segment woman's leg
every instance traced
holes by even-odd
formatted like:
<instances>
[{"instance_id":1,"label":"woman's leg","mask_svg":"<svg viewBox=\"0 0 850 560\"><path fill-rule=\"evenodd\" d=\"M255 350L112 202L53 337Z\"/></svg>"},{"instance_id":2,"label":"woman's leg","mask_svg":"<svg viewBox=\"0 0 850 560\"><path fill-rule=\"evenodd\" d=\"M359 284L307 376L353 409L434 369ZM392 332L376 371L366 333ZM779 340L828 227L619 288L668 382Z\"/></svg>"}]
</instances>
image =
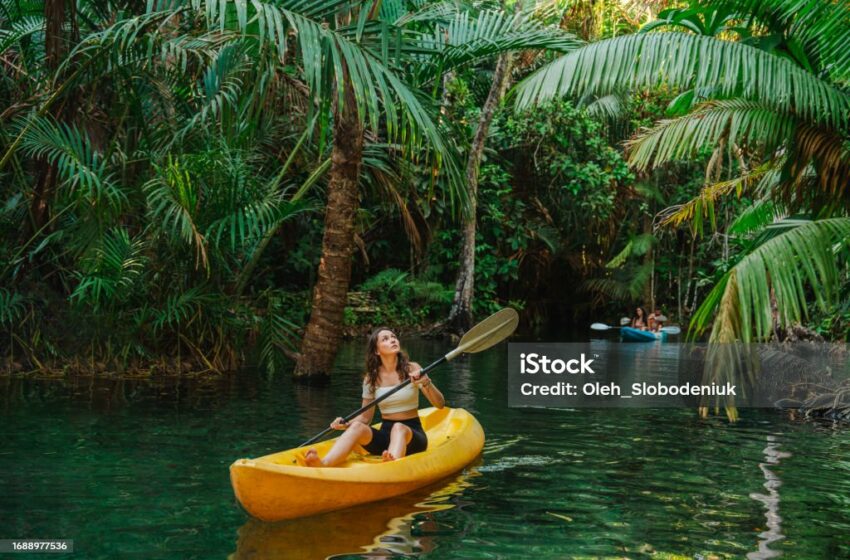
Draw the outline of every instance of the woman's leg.
<instances>
[{"instance_id":1,"label":"woman's leg","mask_svg":"<svg viewBox=\"0 0 850 560\"><path fill-rule=\"evenodd\" d=\"M370 426L358 421L354 421L338 439L324 458L320 459L315 449L311 449L306 453L305 460L308 466L318 467L323 466L329 467L334 466L344 461L352 450L357 445L366 445L371 441L372 435Z\"/></svg>"},{"instance_id":2,"label":"woman's leg","mask_svg":"<svg viewBox=\"0 0 850 560\"><path fill-rule=\"evenodd\" d=\"M399 422L393 425L390 434L390 443L387 450L383 456L384 460L390 461L395 459L399 459L405 456L407 445L412 437L412 430L404 424Z\"/></svg>"}]
</instances>

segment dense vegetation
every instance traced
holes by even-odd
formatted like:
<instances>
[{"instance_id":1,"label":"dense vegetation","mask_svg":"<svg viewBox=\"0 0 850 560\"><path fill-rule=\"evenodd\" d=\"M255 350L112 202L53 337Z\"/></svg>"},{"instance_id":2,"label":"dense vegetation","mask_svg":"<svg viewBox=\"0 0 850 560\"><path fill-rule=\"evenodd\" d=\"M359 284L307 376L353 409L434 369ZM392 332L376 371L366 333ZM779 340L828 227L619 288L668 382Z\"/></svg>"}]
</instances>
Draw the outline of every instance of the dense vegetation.
<instances>
[{"instance_id":1,"label":"dense vegetation","mask_svg":"<svg viewBox=\"0 0 850 560\"><path fill-rule=\"evenodd\" d=\"M770 338L801 322L829 338L845 339L850 331L849 284L846 264L850 54L843 46L850 33L847 4L797 0L721 0L632 6L617 1L527 4L318 1L0 1L0 348L4 370L226 371L257 362L272 372L293 369L307 376L328 370L341 334L379 324L431 328L446 320L452 307L464 230L474 207L474 316L510 304L522 309L525 328L582 329L592 319L616 320L637 305L660 306L670 317L720 341ZM477 130L486 131L481 158L473 158ZM470 164L478 184L469 191Z\"/></svg>"}]
</instances>

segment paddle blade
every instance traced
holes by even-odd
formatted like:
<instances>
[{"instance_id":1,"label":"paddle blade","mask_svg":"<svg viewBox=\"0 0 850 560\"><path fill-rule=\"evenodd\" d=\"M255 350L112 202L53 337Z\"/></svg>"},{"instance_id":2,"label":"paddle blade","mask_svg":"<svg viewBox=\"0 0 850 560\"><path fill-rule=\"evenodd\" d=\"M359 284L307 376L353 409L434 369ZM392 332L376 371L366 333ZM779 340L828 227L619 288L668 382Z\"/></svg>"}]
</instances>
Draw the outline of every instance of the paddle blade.
<instances>
[{"instance_id":1,"label":"paddle blade","mask_svg":"<svg viewBox=\"0 0 850 560\"><path fill-rule=\"evenodd\" d=\"M681 330L679 326L666 326L668 327L663 327L660 329L661 331L671 335L676 335L681 333Z\"/></svg>"},{"instance_id":2,"label":"paddle blade","mask_svg":"<svg viewBox=\"0 0 850 560\"><path fill-rule=\"evenodd\" d=\"M623 326L629 325L631 323L631 319L627 317L622 317L620 320L620 325Z\"/></svg>"},{"instance_id":3,"label":"paddle blade","mask_svg":"<svg viewBox=\"0 0 850 560\"><path fill-rule=\"evenodd\" d=\"M450 360L463 353L476 353L484 350L500 342L512 334L518 325L519 317L516 311L511 308L504 308L479 323L466 333L461 340L457 348L446 355L446 359Z\"/></svg>"},{"instance_id":4,"label":"paddle blade","mask_svg":"<svg viewBox=\"0 0 850 560\"><path fill-rule=\"evenodd\" d=\"M613 328L606 324L600 323L593 323L590 327L592 330L603 331L611 329L611 328Z\"/></svg>"}]
</instances>

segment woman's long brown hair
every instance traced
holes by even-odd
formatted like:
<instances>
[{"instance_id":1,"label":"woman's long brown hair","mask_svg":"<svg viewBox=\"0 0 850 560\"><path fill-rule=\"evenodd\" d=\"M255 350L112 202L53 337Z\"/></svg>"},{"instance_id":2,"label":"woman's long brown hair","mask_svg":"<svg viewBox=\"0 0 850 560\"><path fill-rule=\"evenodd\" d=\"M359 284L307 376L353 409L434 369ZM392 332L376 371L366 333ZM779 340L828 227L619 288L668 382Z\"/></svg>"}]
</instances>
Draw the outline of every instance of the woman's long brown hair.
<instances>
[{"instance_id":1,"label":"woman's long brown hair","mask_svg":"<svg viewBox=\"0 0 850 560\"><path fill-rule=\"evenodd\" d=\"M383 331L389 331L395 334L393 330L385 326L381 326L373 331L369 337L367 344L366 355L366 370L365 381L369 386L371 391L374 393L377 387L379 374L379 369L382 363L380 357L377 353L378 337L379 333ZM400 349L397 356L397 371L399 375L399 382L403 382L409 377L410 365L409 359L405 352Z\"/></svg>"}]
</instances>

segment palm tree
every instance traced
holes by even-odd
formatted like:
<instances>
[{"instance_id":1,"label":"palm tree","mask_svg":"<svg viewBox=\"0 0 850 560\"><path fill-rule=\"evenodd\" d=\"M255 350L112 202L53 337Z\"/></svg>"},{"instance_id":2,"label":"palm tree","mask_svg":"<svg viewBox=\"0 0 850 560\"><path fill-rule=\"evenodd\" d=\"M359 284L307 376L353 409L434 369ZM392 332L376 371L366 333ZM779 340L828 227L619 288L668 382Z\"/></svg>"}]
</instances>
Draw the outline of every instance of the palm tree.
<instances>
[{"instance_id":1,"label":"palm tree","mask_svg":"<svg viewBox=\"0 0 850 560\"><path fill-rule=\"evenodd\" d=\"M353 19L362 5L331 2L306 6L298 2L275 4L232 2L151 2L146 13L107 25L95 18L91 31L54 74L64 81L34 113L20 120L16 138L8 143L0 166L16 160L17 154L43 156L61 168L62 182L74 188L62 190L63 196L72 195L71 203L50 218L55 220L68 211L82 228L95 228L79 250L93 275L100 275L101 263L113 260L85 255L111 237L110 226L131 200L125 181L116 181L116 164L126 179L126 150L142 150L157 170L143 188L155 230L172 232L195 252L195 267L210 272L210 260L229 239L232 253L251 248L257 238L265 239L295 207L282 196L281 181L302 141L297 142L281 172L265 183L252 181L253 174L239 173L236 181L211 190L196 179L199 168L173 152L207 138L217 130L235 144L265 131L263 118L279 99L295 100L292 113L296 124L305 112L319 114L323 130L331 107L335 115L335 144L331 159L329 221L337 224L339 188L351 200L351 184L356 185L360 165L364 124L389 131L390 139L405 138L413 146L424 136L438 153L447 151L419 98L395 76L387 54L374 46L388 46L393 34L384 27L369 28L368 40L361 40L368 21ZM118 124L123 125L130 109L143 108L136 127L143 135L128 142L111 144L105 154L82 125L61 125L44 116L61 98L62 91L89 87L99 82L102 87L90 97L96 100L113 93L125 111ZM200 107L187 118L182 119L188 88L178 84L186 74L195 75L201 70ZM100 301L102 282L83 277L75 299ZM25 17L17 22L21 32L8 37L12 46L28 33ZM297 198L316 178L312 175L293 198ZM218 255L218 263L225 264L235 255ZM375 10L379 4L365 3L362 9ZM333 75L339 75L345 88L338 88ZM229 176L209 174L210 182ZM299 72L295 79L287 71L294 66ZM80 214L94 214L93 219L79 220ZM245 279L241 274L236 288L240 291ZM324 25L327 19L337 21L338 25ZM51 198L46 191L35 200ZM401 115L393 103L405 106ZM114 204L98 203L108 197Z\"/></svg>"},{"instance_id":2,"label":"palm tree","mask_svg":"<svg viewBox=\"0 0 850 560\"><path fill-rule=\"evenodd\" d=\"M353 116L349 120L335 118L333 165L328 190L323 246L316 287L314 291L311 318L306 328L295 371L297 377L325 379L332 366L341 337L341 327L351 273L351 257L354 251L354 214L358 208L360 192L358 186L359 167L363 152L361 124ZM572 45L570 38L554 29L549 29L535 22L523 23L497 12L484 11L476 16L454 11L450 5L427 6L419 15L397 17L398 12L388 6L384 12L373 11L369 17L377 20L382 13L384 29L395 28L401 38L408 38L396 63L414 64L413 74L423 83L433 82L441 73L481 57L519 48L558 48L562 50ZM448 144L439 139L439 131L430 118L415 102L415 98L399 97L406 102L397 108L385 98L385 108L390 115L398 111L422 111L422 126L429 134L428 139L438 158L448 165L451 191L463 199L470 199L459 175L454 173L456 155ZM355 98L354 91L347 91L342 104ZM426 27L427 32L415 32L405 26ZM406 45L415 54L409 57L404 51ZM335 180L334 169L338 165L339 177ZM396 16L395 22L385 20ZM403 83L400 78L396 78L398 85Z\"/></svg>"},{"instance_id":3,"label":"palm tree","mask_svg":"<svg viewBox=\"0 0 850 560\"><path fill-rule=\"evenodd\" d=\"M801 320L806 311L806 284L812 286L817 304L825 309L834 293L838 267L834 243L846 246L850 223L845 213L849 203L845 191L850 173L850 153L845 145L850 137L850 93L847 88L850 75L850 55L844 46L850 38L850 9L846 3L826 3L813 0L715 0L695 3L688 12L668 13L648 32L601 41L565 56L540 69L518 88L518 104L523 107L561 95L609 94L625 88L673 87L683 92L671 105L672 117L635 136L628 145L631 164L639 171L687 158L706 146L715 149L714 167L724 156L736 178L718 182L712 169L707 175L714 178L694 201L668 211L665 223L678 224L688 219L701 231L703 218L713 221L715 201L732 193L752 195L761 204L771 204L787 213L805 212L816 220L794 227L783 227L776 236L751 244L749 251L725 274L693 318L692 330L702 332L716 310L711 341L723 342L768 338L775 322L782 326ZM695 33L664 31L671 25L688 28Z\"/></svg>"}]
</instances>

